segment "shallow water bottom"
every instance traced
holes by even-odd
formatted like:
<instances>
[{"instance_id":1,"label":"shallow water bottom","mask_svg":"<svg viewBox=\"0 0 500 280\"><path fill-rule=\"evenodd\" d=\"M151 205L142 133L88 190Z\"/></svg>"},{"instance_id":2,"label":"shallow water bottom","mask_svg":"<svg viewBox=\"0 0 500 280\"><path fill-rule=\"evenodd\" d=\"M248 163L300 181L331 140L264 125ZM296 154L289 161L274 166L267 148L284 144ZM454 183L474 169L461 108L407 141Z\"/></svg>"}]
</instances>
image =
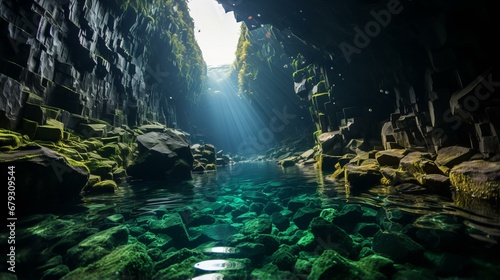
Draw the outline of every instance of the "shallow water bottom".
<instances>
[{"instance_id":1,"label":"shallow water bottom","mask_svg":"<svg viewBox=\"0 0 500 280\"><path fill-rule=\"evenodd\" d=\"M163 181L147 182L131 182L123 185L115 194L84 198L81 202L58 210L39 210L48 213L34 215L20 219L16 231L16 258L18 279L500 279L500 255L498 251L500 228L498 210L489 208L486 212L476 205L474 209L466 208L450 195L423 194L417 189L396 189L380 186L356 193L346 193L344 184L325 180L324 175L310 167L291 167L283 169L272 162L250 162L219 169L217 173L194 174L192 181L175 184ZM2 232L2 238L8 235Z\"/></svg>"}]
</instances>

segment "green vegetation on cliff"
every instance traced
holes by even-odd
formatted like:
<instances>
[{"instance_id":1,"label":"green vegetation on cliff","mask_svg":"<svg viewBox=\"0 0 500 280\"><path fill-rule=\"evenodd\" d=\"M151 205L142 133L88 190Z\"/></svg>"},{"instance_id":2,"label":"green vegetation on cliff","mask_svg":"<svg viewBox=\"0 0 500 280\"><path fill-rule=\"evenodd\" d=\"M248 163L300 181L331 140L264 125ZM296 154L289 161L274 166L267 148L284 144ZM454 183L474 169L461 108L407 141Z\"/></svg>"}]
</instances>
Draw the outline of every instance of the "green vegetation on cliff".
<instances>
[{"instance_id":1,"label":"green vegetation on cliff","mask_svg":"<svg viewBox=\"0 0 500 280\"><path fill-rule=\"evenodd\" d=\"M186 0L116 0L117 4L124 10L131 8L137 13L141 13L150 20L148 27L158 30L160 35L160 40L165 42L165 49L148 49L148 44L146 44L146 53L150 56L150 64L161 63L164 67L160 65L159 69L152 67L154 71L160 71L157 75L168 74L168 79L178 84L173 87L168 87L173 91L178 91L185 100L196 102L201 92L203 82L206 76L206 64L203 59L201 50L195 39L194 32L194 24L193 20L189 14L188 6ZM178 74L177 79L172 79L172 74ZM171 73L173 69L175 73Z\"/></svg>"}]
</instances>

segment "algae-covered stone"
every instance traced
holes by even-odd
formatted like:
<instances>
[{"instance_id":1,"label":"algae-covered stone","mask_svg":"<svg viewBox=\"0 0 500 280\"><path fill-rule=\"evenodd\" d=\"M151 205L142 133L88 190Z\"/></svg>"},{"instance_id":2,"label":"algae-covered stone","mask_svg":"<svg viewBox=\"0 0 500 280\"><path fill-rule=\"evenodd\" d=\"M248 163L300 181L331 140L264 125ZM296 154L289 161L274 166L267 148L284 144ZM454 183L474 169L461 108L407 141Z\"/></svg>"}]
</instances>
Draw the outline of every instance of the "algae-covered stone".
<instances>
[{"instance_id":1,"label":"algae-covered stone","mask_svg":"<svg viewBox=\"0 0 500 280\"><path fill-rule=\"evenodd\" d=\"M13 132L4 130L0 130L0 148L4 147L9 149L7 150L14 149L20 146L22 142L21 139L21 135L18 134Z\"/></svg>"},{"instance_id":2,"label":"algae-covered stone","mask_svg":"<svg viewBox=\"0 0 500 280\"><path fill-rule=\"evenodd\" d=\"M64 130L59 127L54 126L50 125L42 125L37 128L35 136L35 140L48 141L53 142L57 142L63 139L63 131Z\"/></svg>"},{"instance_id":3,"label":"algae-covered stone","mask_svg":"<svg viewBox=\"0 0 500 280\"><path fill-rule=\"evenodd\" d=\"M291 246L287 245L281 245L279 249L271 256L271 260L273 264L274 264L281 270L291 270L293 267L297 259L297 252L295 252Z\"/></svg>"},{"instance_id":4,"label":"algae-covered stone","mask_svg":"<svg viewBox=\"0 0 500 280\"><path fill-rule=\"evenodd\" d=\"M104 124L87 124L81 123L76 127L76 132L83 136L84 138L89 139L87 138L97 137L101 138L106 136L107 130L108 125Z\"/></svg>"},{"instance_id":5,"label":"algae-covered stone","mask_svg":"<svg viewBox=\"0 0 500 280\"><path fill-rule=\"evenodd\" d=\"M244 234L270 234L272 230L272 223L270 219L265 217L258 217L260 218L253 219L246 222L245 223L243 227L242 232Z\"/></svg>"},{"instance_id":6,"label":"algae-covered stone","mask_svg":"<svg viewBox=\"0 0 500 280\"><path fill-rule=\"evenodd\" d=\"M484 199L500 199L500 162L489 162L481 160L475 160L473 161L464 162L451 169L450 174L450 181L453 187L458 191L471 196Z\"/></svg>"},{"instance_id":7,"label":"algae-covered stone","mask_svg":"<svg viewBox=\"0 0 500 280\"><path fill-rule=\"evenodd\" d=\"M176 246L182 246L189 242L189 235L180 215L177 213L168 213L170 214L165 214L161 220L152 221L149 226L150 231L157 234L160 233L166 234L173 238L176 242Z\"/></svg>"},{"instance_id":8,"label":"algae-covered stone","mask_svg":"<svg viewBox=\"0 0 500 280\"><path fill-rule=\"evenodd\" d=\"M165 268L160 270L156 273L152 279L160 279L179 280L192 279L195 275L195 271L194 264L202 260L197 257L192 256L178 263L173 264Z\"/></svg>"},{"instance_id":9,"label":"algae-covered stone","mask_svg":"<svg viewBox=\"0 0 500 280\"><path fill-rule=\"evenodd\" d=\"M186 248L182 248L182 249L169 253L164 256L163 260L159 261L155 266L155 270L161 270L175 264L181 263L186 260L190 258L194 258L198 261L200 261L206 258L205 254L197 250L193 250Z\"/></svg>"},{"instance_id":10,"label":"algae-covered stone","mask_svg":"<svg viewBox=\"0 0 500 280\"><path fill-rule=\"evenodd\" d=\"M208 171L215 171L216 169L216 165L214 164L206 164L205 169Z\"/></svg>"},{"instance_id":11,"label":"algae-covered stone","mask_svg":"<svg viewBox=\"0 0 500 280\"><path fill-rule=\"evenodd\" d=\"M319 216L321 212L321 209L317 208L307 207L302 207L295 213L293 217L293 221L298 228L301 229L306 229L308 228L309 224L314 218Z\"/></svg>"},{"instance_id":12,"label":"algae-covered stone","mask_svg":"<svg viewBox=\"0 0 500 280\"><path fill-rule=\"evenodd\" d=\"M113 193L118 187L116 183L112 180L106 180L95 183L94 185L93 185L84 189L85 192L91 194L92 194Z\"/></svg>"},{"instance_id":13,"label":"algae-covered stone","mask_svg":"<svg viewBox=\"0 0 500 280\"><path fill-rule=\"evenodd\" d=\"M108 158L114 155L120 155L121 153L119 145L115 143L109 143L111 144L107 144L100 148L99 148L97 152L103 157L106 158Z\"/></svg>"},{"instance_id":14,"label":"algae-covered stone","mask_svg":"<svg viewBox=\"0 0 500 280\"><path fill-rule=\"evenodd\" d=\"M51 203L66 202L70 200L78 198L82 188L86 185L89 175L89 171L84 165L64 157L57 153L47 148L38 146L25 146L18 150L0 153L0 167L4 170L9 170L7 166L14 166L13 170L16 175L16 205L19 205L19 211L32 211L39 206L46 206Z\"/></svg>"},{"instance_id":15,"label":"algae-covered stone","mask_svg":"<svg viewBox=\"0 0 500 280\"><path fill-rule=\"evenodd\" d=\"M116 226L92 235L82 241L67 251L66 259L66 263L70 268L86 266L111 252L115 248L120 245L126 244L128 240L128 229L124 226Z\"/></svg>"},{"instance_id":16,"label":"algae-covered stone","mask_svg":"<svg viewBox=\"0 0 500 280\"><path fill-rule=\"evenodd\" d=\"M430 159L430 155L426 153L418 152L413 152L408 154L400 160L400 164L399 166L401 170L406 171L412 174L416 178L422 175L427 174L442 174L442 171L438 167L435 162Z\"/></svg>"},{"instance_id":17,"label":"algae-covered stone","mask_svg":"<svg viewBox=\"0 0 500 280\"><path fill-rule=\"evenodd\" d=\"M92 157L89 161L85 162L85 165L89 168L90 172L91 173L95 175L101 176L102 179L112 179L113 165L117 165L114 161L94 159Z\"/></svg>"},{"instance_id":18,"label":"algae-covered stone","mask_svg":"<svg viewBox=\"0 0 500 280\"><path fill-rule=\"evenodd\" d=\"M97 261L85 267L80 267L74 270L62 278L63 280L78 279L123 279L127 278L140 279L152 279L153 270L153 262L149 256L145 247L139 243L133 243L118 247Z\"/></svg>"},{"instance_id":19,"label":"algae-covered stone","mask_svg":"<svg viewBox=\"0 0 500 280\"><path fill-rule=\"evenodd\" d=\"M319 247L319 251L331 249L335 250L343 256L347 257L353 252L353 248L354 244L350 236L342 229L336 225L332 223L327 221L320 217L317 217L311 221L309 228L311 232L315 237Z\"/></svg>"},{"instance_id":20,"label":"algae-covered stone","mask_svg":"<svg viewBox=\"0 0 500 280\"><path fill-rule=\"evenodd\" d=\"M113 171L113 179L118 182L122 181L124 179L128 176L126 171L125 169L120 167Z\"/></svg>"},{"instance_id":21,"label":"algae-covered stone","mask_svg":"<svg viewBox=\"0 0 500 280\"><path fill-rule=\"evenodd\" d=\"M337 279L364 279L368 280L377 279L387 279L383 274L365 270L354 262L342 256L333 250L325 250L316 260L307 279L309 280L330 279L332 280Z\"/></svg>"},{"instance_id":22,"label":"algae-covered stone","mask_svg":"<svg viewBox=\"0 0 500 280\"><path fill-rule=\"evenodd\" d=\"M386 256L395 262L399 263L412 262L412 261L417 262L422 259L425 249L420 245L404 234L399 232L384 232L380 231L374 236L373 243L373 250L377 253Z\"/></svg>"},{"instance_id":23,"label":"algae-covered stone","mask_svg":"<svg viewBox=\"0 0 500 280\"><path fill-rule=\"evenodd\" d=\"M346 184L351 187L351 190L363 189L367 189L374 186L379 185L381 182L382 176L379 170L379 166L375 164L371 164L358 166L349 164L344 167L345 169L344 176Z\"/></svg>"}]
</instances>

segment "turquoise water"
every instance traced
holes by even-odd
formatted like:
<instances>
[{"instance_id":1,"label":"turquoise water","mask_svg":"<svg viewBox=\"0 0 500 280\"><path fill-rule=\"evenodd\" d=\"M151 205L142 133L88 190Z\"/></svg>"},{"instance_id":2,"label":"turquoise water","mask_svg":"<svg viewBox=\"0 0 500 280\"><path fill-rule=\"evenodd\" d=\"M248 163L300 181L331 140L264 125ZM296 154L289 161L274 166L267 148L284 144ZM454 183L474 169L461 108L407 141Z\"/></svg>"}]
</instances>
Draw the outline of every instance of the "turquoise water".
<instances>
[{"instance_id":1,"label":"turquoise water","mask_svg":"<svg viewBox=\"0 0 500 280\"><path fill-rule=\"evenodd\" d=\"M369 256L382 255L394 260L390 270L378 271L388 279L500 279L500 256L497 243L500 236L499 212L492 211L480 214L458 206L451 196L422 194L420 188L393 189L386 187L376 187L368 191L348 195L343 183L328 181L322 173L310 167L291 167L284 169L271 162L247 162L219 169L217 173L193 174L193 180L182 183L132 181L122 185L115 194L88 197L75 204L52 208L46 213L22 218L16 231L18 248L17 255L18 279L58 279L77 267L86 267L121 245L135 243L144 244L153 265L148 274L141 270L126 277L118 276L112 278L121 279L316 279L309 273L324 250L343 250L344 255L354 266L365 269L358 260ZM69 252L88 237L118 227L125 227L128 237L89 258L87 250L97 250L85 247L79 257ZM400 258L390 246L398 246L377 241L377 232L404 234L423 248L424 252L412 253L418 255ZM343 230L353 243L347 246L327 233L315 234L313 241L305 242L312 229L308 227L311 219L320 215ZM169 266L164 262L184 248L191 249L182 254L191 258L176 256L177 264L184 263L185 275L174 278L165 273ZM170 231L160 230L153 225L171 218L178 217L183 221ZM283 263L278 251L290 248L289 264ZM271 220L272 228L265 226L258 222ZM277 266L280 271L272 270L270 264ZM301 211L307 215L297 215Z\"/></svg>"}]
</instances>

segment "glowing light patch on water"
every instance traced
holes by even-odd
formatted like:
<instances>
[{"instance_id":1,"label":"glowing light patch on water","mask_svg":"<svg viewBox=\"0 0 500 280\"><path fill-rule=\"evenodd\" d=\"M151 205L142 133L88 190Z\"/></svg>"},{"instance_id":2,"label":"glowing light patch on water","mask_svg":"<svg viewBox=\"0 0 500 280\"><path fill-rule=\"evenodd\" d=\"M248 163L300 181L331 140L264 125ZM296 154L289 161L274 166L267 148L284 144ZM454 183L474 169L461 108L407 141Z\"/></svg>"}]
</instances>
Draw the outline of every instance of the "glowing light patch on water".
<instances>
[{"instance_id":1,"label":"glowing light patch on water","mask_svg":"<svg viewBox=\"0 0 500 280\"><path fill-rule=\"evenodd\" d=\"M243 268L244 266L243 264L239 262L226 260L218 259L216 260L210 260L199 262L194 265L194 267L201 270L210 271L231 270L235 270Z\"/></svg>"},{"instance_id":2,"label":"glowing light patch on water","mask_svg":"<svg viewBox=\"0 0 500 280\"><path fill-rule=\"evenodd\" d=\"M224 279L224 275L219 273L209 273L211 274L206 274L195 277L190 280L220 280Z\"/></svg>"},{"instance_id":3,"label":"glowing light patch on water","mask_svg":"<svg viewBox=\"0 0 500 280\"><path fill-rule=\"evenodd\" d=\"M234 254L239 253L239 249L234 247L218 246L220 247L211 247L203 249L203 252L208 253L217 253L230 254Z\"/></svg>"}]
</instances>

